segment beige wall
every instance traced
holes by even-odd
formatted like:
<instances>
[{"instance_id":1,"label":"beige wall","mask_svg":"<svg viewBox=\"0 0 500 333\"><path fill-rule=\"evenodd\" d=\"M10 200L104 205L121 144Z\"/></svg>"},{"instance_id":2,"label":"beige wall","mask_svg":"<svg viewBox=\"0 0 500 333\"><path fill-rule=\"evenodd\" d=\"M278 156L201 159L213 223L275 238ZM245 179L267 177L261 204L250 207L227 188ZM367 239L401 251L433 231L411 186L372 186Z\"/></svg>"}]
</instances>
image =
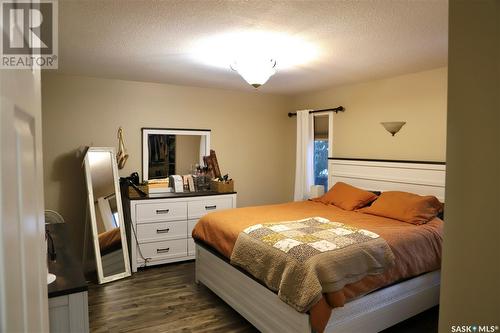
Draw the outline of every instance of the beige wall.
<instances>
[{"instance_id":1,"label":"beige wall","mask_svg":"<svg viewBox=\"0 0 500 333\"><path fill-rule=\"evenodd\" d=\"M321 109L342 105L346 108L346 112L335 115L333 135L334 139L333 156L338 157L417 160L445 161L447 72L446 67L438 69L358 84L331 88L326 90L298 95L292 101L292 106L296 109ZM383 121L406 121L407 123L394 138L379 124Z\"/></svg>"},{"instance_id":2,"label":"beige wall","mask_svg":"<svg viewBox=\"0 0 500 333\"><path fill-rule=\"evenodd\" d=\"M451 1L449 15L450 32L449 47L448 141L447 152L446 223L445 223L439 332L451 332L451 325L500 325L500 222L498 210L500 199L498 192L500 186L500 1Z\"/></svg>"},{"instance_id":3,"label":"beige wall","mask_svg":"<svg viewBox=\"0 0 500 333\"><path fill-rule=\"evenodd\" d=\"M83 146L117 146L116 132L119 126L124 127L125 143L130 157L120 176L128 176L132 171L141 171L141 127L198 128L212 129L211 146L216 150L222 173L228 173L235 181L235 186L238 193L238 206L255 205L288 201L292 198L294 163L293 129L294 121L287 118L287 99L283 96L264 94L257 92L244 92L92 78L49 74L44 74L42 78L42 101L45 198L46 208L59 210L73 230L75 250L80 250L82 245L86 195L83 172L77 150Z\"/></svg>"}]
</instances>

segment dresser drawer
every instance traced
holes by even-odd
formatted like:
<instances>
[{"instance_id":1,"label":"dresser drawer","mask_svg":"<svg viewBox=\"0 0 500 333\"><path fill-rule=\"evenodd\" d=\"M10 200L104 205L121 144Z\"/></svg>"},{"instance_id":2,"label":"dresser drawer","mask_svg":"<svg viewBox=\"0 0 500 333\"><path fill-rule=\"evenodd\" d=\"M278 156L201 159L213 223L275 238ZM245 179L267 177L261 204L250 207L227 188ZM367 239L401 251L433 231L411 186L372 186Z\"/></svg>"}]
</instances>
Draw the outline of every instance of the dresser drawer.
<instances>
[{"instance_id":1,"label":"dresser drawer","mask_svg":"<svg viewBox=\"0 0 500 333\"><path fill-rule=\"evenodd\" d=\"M184 220L187 218L187 202L163 202L161 203L152 203L136 204L136 219L137 223L149 222L154 221L161 221Z\"/></svg>"},{"instance_id":2,"label":"dresser drawer","mask_svg":"<svg viewBox=\"0 0 500 333\"><path fill-rule=\"evenodd\" d=\"M192 201L188 202L188 218L191 219L199 218L204 215L211 212L226 209L232 208L232 200L231 196L226 198L219 198L213 199L207 198L202 200Z\"/></svg>"},{"instance_id":3,"label":"dresser drawer","mask_svg":"<svg viewBox=\"0 0 500 333\"><path fill-rule=\"evenodd\" d=\"M192 237L192 232L195 226L199 220L200 219L189 219L187 225L187 233L188 237Z\"/></svg>"},{"instance_id":4,"label":"dresser drawer","mask_svg":"<svg viewBox=\"0 0 500 333\"><path fill-rule=\"evenodd\" d=\"M151 258L152 261L185 256L187 255L187 239L179 239L177 240L172 240L139 244L140 249L142 253L145 258Z\"/></svg>"},{"instance_id":5,"label":"dresser drawer","mask_svg":"<svg viewBox=\"0 0 500 333\"><path fill-rule=\"evenodd\" d=\"M165 222L143 223L137 225L137 237L139 242L155 241L172 239L187 238L187 228L188 226L187 221L178 221L176 222Z\"/></svg>"}]
</instances>

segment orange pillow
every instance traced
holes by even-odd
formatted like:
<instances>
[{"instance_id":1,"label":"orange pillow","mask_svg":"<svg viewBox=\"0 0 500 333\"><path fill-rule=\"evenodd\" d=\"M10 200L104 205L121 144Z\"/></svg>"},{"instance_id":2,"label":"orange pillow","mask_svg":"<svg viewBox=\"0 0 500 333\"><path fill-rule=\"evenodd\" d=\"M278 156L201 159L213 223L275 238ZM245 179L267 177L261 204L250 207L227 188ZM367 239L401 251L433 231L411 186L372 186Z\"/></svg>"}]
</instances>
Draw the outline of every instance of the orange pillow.
<instances>
[{"instance_id":1,"label":"orange pillow","mask_svg":"<svg viewBox=\"0 0 500 333\"><path fill-rule=\"evenodd\" d=\"M351 211L365 206L377 198L377 195L371 192L360 189L342 182L337 182L329 191L322 196L312 200L321 202L327 204L332 204L340 208Z\"/></svg>"},{"instance_id":2,"label":"orange pillow","mask_svg":"<svg viewBox=\"0 0 500 333\"><path fill-rule=\"evenodd\" d=\"M417 225L426 223L437 216L443 209L443 205L435 196L422 196L406 192L394 191L390 191L386 192L383 192L380 196L371 206L358 210L360 212L390 218Z\"/></svg>"}]
</instances>

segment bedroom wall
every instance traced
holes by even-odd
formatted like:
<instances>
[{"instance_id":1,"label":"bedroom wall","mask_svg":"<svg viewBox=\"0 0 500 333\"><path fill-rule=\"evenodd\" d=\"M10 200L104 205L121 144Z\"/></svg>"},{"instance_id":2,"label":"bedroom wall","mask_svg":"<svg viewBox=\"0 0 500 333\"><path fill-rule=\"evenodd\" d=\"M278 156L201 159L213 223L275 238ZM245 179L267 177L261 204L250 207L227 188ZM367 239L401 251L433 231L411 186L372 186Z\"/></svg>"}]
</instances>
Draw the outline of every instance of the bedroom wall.
<instances>
[{"instance_id":1,"label":"bedroom wall","mask_svg":"<svg viewBox=\"0 0 500 333\"><path fill-rule=\"evenodd\" d=\"M120 171L120 176L128 176L132 171L141 171L141 127L206 128L212 130L212 148L216 150L222 171L229 174L235 181L235 187L238 192L238 206L256 205L282 202L291 200L293 191L294 159L294 146L289 144L294 134L294 123L285 115L290 110L287 106L288 99L283 96L264 94L255 91L245 92L93 78L44 73L42 77L42 105L45 202L46 208L59 211L71 227L74 235L73 243L76 252L82 248L86 193L80 153L83 146L118 146L116 132L119 126L123 126L126 146L130 157L124 169Z\"/></svg>"},{"instance_id":2,"label":"bedroom wall","mask_svg":"<svg viewBox=\"0 0 500 333\"><path fill-rule=\"evenodd\" d=\"M500 219L498 214L500 178L500 1L450 1L449 22L449 65L448 130L446 208L446 221L444 230L443 257L439 332L452 332L452 325L479 326L477 332L497 332L500 324L500 268L499 253ZM489 327L497 325L496 330ZM489 326L485 331L483 325Z\"/></svg>"},{"instance_id":3,"label":"bedroom wall","mask_svg":"<svg viewBox=\"0 0 500 333\"><path fill-rule=\"evenodd\" d=\"M333 157L416 160L445 161L446 141L447 67L437 69L368 82L331 88L319 91L296 95L291 102L293 108L297 110L304 109L322 109L342 105L346 108L346 112L335 115L333 134L334 138ZM394 138L379 124L383 121L406 121L407 123Z\"/></svg>"}]
</instances>

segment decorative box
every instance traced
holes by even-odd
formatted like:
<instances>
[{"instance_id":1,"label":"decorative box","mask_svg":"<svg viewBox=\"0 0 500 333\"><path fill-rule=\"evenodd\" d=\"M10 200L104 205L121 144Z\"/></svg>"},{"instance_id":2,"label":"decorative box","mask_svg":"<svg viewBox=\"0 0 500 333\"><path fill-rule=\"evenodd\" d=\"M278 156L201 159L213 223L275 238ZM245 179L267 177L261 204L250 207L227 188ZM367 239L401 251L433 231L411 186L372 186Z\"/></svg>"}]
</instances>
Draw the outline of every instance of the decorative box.
<instances>
[{"instance_id":1,"label":"decorative box","mask_svg":"<svg viewBox=\"0 0 500 333\"><path fill-rule=\"evenodd\" d=\"M219 193L223 193L234 192L234 181L232 180L228 180L230 181L211 181L211 190Z\"/></svg>"},{"instance_id":2,"label":"decorative box","mask_svg":"<svg viewBox=\"0 0 500 333\"><path fill-rule=\"evenodd\" d=\"M202 176L204 175L200 176L193 177L193 180L196 192L202 192L209 191L211 187L211 178L207 176Z\"/></svg>"}]
</instances>

